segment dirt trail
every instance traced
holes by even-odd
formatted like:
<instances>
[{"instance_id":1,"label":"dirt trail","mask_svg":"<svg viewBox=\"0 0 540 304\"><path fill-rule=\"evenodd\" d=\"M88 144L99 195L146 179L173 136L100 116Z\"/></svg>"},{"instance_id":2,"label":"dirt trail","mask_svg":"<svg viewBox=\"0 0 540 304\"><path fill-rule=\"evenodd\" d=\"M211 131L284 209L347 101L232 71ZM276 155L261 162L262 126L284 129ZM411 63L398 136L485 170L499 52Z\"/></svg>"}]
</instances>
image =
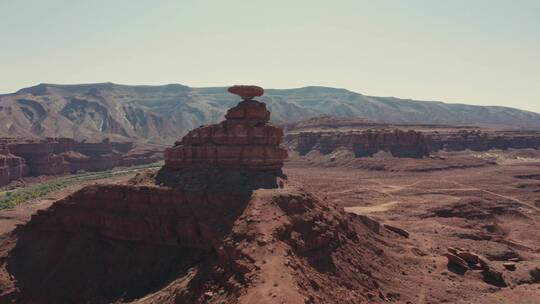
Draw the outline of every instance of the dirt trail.
<instances>
[{"instance_id":1,"label":"dirt trail","mask_svg":"<svg viewBox=\"0 0 540 304\"><path fill-rule=\"evenodd\" d=\"M282 222L283 219L276 215L276 211L272 205L268 203L272 193L272 190L260 190L254 196L252 200L252 207L243 214L258 224L255 227L259 240L266 245L260 245L252 253L256 260L263 262L258 265L260 268L260 276L258 279L258 284L239 299L240 302L247 303L259 303L263 304L276 303L301 303L305 300L300 294L293 278L286 267L287 248L279 243L265 244L268 242L274 238L273 233Z\"/></svg>"},{"instance_id":2,"label":"dirt trail","mask_svg":"<svg viewBox=\"0 0 540 304\"><path fill-rule=\"evenodd\" d=\"M509 200L525 206L530 208L536 211L540 212L540 208L536 207L535 205L518 199L514 197L504 195L480 188L468 186L465 185L457 182L451 182L457 185L465 187L469 187L470 190L473 190L482 192L495 196ZM466 190L464 189L454 189L457 190Z\"/></svg>"},{"instance_id":3,"label":"dirt trail","mask_svg":"<svg viewBox=\"0 0 540 304\"><path fill-rule=\"evenodd\" d=\"M391 207L395 205L401 203L398 201L392 201L390 202L373 206L361 207L346 207L343 209L347 212L354 213L359 215L372 213L375 212L382 212L387 211Z\"/></svg>"}]
</instances>

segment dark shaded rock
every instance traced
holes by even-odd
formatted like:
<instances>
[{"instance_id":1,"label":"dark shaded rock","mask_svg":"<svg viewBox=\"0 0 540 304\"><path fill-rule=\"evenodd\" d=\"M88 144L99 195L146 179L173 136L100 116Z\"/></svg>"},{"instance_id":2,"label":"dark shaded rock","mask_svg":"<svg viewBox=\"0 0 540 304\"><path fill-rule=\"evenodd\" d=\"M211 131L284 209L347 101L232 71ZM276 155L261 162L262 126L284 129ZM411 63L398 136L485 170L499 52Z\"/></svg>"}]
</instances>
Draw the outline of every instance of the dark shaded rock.
<instances>
[{"instance_id":1,"label":"dark shaded rock","mask_svg":"<svg viewBox=\"0 0 540 304\"><path fill-rule=\"evenodd\" d=\"M447 257L449 266L450 265L452 264L456 266L457 266L462 269L465 270L469 269L468 265L466 261L460 257L454 254L450 253L445 253L447 254L443 254Z\"/></svg>"},{"instance_id":2,"label":"dark shaded rock","mask_svg":"<svg viewBox=\"0 0 540 304\"><path fill-rule=\"evenodd\" d=\"M195 170L190 168L175 170L164 167L158 173L155 179L157 185L170 187L189 192L203 191L216 192L216 191L247 192L261 188L269 189L278 188L278 177L285 178L284 174L282 173L281 169L265 170L237 169L226 169L208 166L204 167L199 167Z\"/></svg>"},{"instance_id":3,"label":"dark shaded rock","mask_svg":"<svg viewBox=\"0 0 540 304\"><path fill-rule=\"evenodd\" d=\"M485 267L482 272L484 279L485 282L499 287L506 287L507 285L501 272L491 267Z\"/></svg>"},{"instance_id":4,"label":"dark shaded rock","mask_svg":"<svg viewBox=\"0 0 540 304\"><path fill-rule=\"evenodd\" d=\"M398 234L406 238L409 238L409 232L401 228L393 226L386 224L384 224L384 227L389 230Z\"/></svg>"}]
</instances>

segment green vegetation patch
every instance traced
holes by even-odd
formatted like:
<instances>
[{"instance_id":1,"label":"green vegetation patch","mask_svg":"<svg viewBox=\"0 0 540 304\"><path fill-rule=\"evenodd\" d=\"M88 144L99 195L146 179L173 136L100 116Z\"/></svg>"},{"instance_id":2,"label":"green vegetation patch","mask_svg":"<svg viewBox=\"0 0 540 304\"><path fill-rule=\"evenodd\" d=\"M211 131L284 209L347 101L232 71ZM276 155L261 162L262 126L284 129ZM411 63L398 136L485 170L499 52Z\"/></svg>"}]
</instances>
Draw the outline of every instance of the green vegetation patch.
<instances>
[{"instance_id":1,"label":"green vegetation patch","mask_svg":"<svg viewBox=\"0 0 540 304\"><path fill-rule=\"evenodd\" d=\"M134 173L142 170L161 167L163 163L154 163L152 164L141 165L129 167L113 169L104 171L78 174L51 180L33 186L10 190L0 191L0 210L14 207L25 202L44 196L52 192L60 190L69 186L84 182L105 179Z\"/></svg>"}]
</instances>

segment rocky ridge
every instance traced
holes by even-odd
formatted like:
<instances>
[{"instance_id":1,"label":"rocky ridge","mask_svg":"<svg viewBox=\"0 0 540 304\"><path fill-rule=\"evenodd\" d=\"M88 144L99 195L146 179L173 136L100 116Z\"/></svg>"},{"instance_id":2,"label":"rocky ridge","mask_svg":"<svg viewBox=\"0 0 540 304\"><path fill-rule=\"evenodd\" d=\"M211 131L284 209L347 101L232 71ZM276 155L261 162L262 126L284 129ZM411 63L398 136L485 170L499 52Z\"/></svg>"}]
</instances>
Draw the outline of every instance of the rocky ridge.
<instances>
[{"instance_id":1,"label":"rocky ridge","mask_svg":"<svg viewBox=\"0 0 540 304\"><path fill-rule=\"evenodd\" d=\"M198 126L218 122L225 112L237 102L228 94L226 88L193 88L177 84L158 86L131 86L106 83L72 85L42 84L22 89L15 93L0 95L0 136L41 138L48 137L65 137L96 142L106 138L116 141L139 141L169 145L181 135ZM540 129L540 114L503 107L487 107L384 97L367 96L343 89L323 87L307 87L295 89L280 90L276 89L268 90L261 99L273 113L273 123L287 124L322 115L330 115L349 118L361 117L374 121L389 123L415 124L486 125L517 129Z\"/></svg>"},{"instance_id":2,"label":"rocky ridge","mask_svg":"<svg viewBox=\"0 0 540 304\"><path fill-rule=\"evenodd\" d=\"M284 138L289 149L297 151L301 156L313 151L317 151L324 155L332 153L341 148L352 151L356 157L372 156L379 151L386 151L396 157L409 157L420 158L438 151L487 151L493 149L505 150L510 149L540 149L540 131L524 130L519 131L484 129L473 126L469 126L421 125L389 124L366 121L361 119L345 119L327 116L287 125L288 134Z\"/></svg>"},{"instance_id":3,"label":"rocky ridge","mask_svg":"<svg viewBox=\"0 0 540 304\"><path fill-rule=\"evenodd\" d=\"M295 185L288 183L281 189L258 189L249 194L234 192L188 192L165 187L138 185L90 186L56 203L50 208L33 216L29 223L16 229L11 239L1 239L2 247L0 267L0 278L8 275L15 280L1 281L0 302L34 303L67 302L106 303L114 302L129 303L277 303L284 300L293 303L328 303L338 299L343 303L358 303L372 297L383 299L392 292L384 288L380 277L390 277L398 263L391 250L381 239L394 237L375 222L361 217L344 213ZM385 254L386 267L371 264Z\"/></svg>"}]
</instances>

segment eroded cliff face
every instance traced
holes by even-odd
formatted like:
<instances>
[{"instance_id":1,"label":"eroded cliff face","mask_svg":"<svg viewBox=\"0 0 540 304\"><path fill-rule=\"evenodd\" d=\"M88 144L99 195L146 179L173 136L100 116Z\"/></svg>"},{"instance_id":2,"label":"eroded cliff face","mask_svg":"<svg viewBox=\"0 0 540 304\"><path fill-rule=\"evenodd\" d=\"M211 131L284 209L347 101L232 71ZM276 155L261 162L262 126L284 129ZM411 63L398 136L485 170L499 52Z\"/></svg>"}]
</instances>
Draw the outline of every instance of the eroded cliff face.
<instances>
[{"instance_id":1,"label":"eroded cliff face","mask_svg":"<svg viewBox=\"0 0 540 304\"><path fill-rule=\"evenodd\" d=\"M159 147L135 147L133 143L117 143L106 140L95 143L80 142L67 138L50 138L42 140L29 140L10 138L3 138L0 142L0 186L25 176L55 175L76 172L80 170L89 171L97 171L109 169L118 166L125 166L155 162L161 159L161 153Z\"/></svg>"},{"instance_id":2,"label":"eroded cliff face","mask_svg":"<svg viewBox=\"0 0 540 304\"><path fill-rule=\"evenodd\" d=\"M388 249L382 239L392 236L375 221L346 213L306 192L296 185L286 182L281 188L231 192L214 189L207 191L188 191L156 186L101 185L88 187L56 203L52 207L33 216L29 224L17 228L8 239L0 239L3 250L0 254L0 302L35 303L109 303L113 302L146 303L271 303L282 301L293 303L330 303L338 299L343 303L356 303L367 300L367 293L378 295L382 282L371 273L377 268L378 275L391 276L397 260L387 253L385 259L387 269L373 263Z\"/></svg>"},{"instance_id":3,"label":"eroded cliff face","mask_svg":"<svg viewBox=\"0 0 540 304\"><path fill-rule=\"evenodd\" d=\"M16 279L17 288L22 292L16 298L23 303L66 303L70 302L107 303L120 299L127 300L138 298L153 290L163 287L171 280L214 254L225 234L229 233L232 224L245 207L249 198L239 193L218 193L210 194L181 192L168 188L111 185L88 187L63 200L56 202L52 207L33 216L29 224L15 230L18 240L10 255L6 268Z\"/></svg>"},{"instance_id":4,"label":"eroded cliff face","mask_svg":"<svg viewBox=\"0 0 540 304\"><path fill-rule=\"evenodd\" d=\"M515 149L525 149L527 148L540 149L540 132L534 131L493 131L471 130L463 130L454 132L438 132L429 135L432 139L431 144L431 150L463 151L468 149L475 151L487 151L491 149L500 149L504 150L512 148Z\"/></svg>"},{"instance_id":5,"label":"eroded cliff face","mask_svg":"<svg viewBox=\"0 0 540 304\"><path fill-rule=\"evenodd\" d=\"M28 174L28 168L25 163L23 158L16 156L10 153L6 150L2 150L0 153L0 185L4 185L8 183L13 180L17 180Z\"/></svg>"},{"instance_id":6,"label":"eroded cliff face","mask_svg":"<svg viewBox=\"0 0 540 304\"><path fill-rule=\"evenodd\" d=\"M356 157L369 157L380 151L390 152L393 157L406 157L421 158L439 150L454 151L472 150L477 151L487 151L493 149L540 149L540 132L532 131L497 131L468 129L462 130L443 126L439 127L440 131L431 131L428 127L436 128L433 126L426 126L418 125L418 129L423 131L393 129L393 131L377 128L358 131L308 131L287 135L287 142L292 143L289 147L296 150L300 155L304 155L315 149L322 154L330 154L340 147L353 151Z\"/></svg>"},{"instance_id":7,"label":"eroded cliff face","mask_svg":"<svg viewBox=\"0 0 540 304\"><path fill-rule=\"evenodd\" d=\"M370 130L359 132L302 132L297 135L297 150L302 156L313 150L317 150L323 154L328 154L339 148L346 148L352 150L356 157L363 157L372 156L379 151L389 152L396 157L406 157L421 158L429 154L430 139L420 132L412 131L402 131L397 129L392 131L378 130L374 131Z\"/></svg>"}]
</instances>

